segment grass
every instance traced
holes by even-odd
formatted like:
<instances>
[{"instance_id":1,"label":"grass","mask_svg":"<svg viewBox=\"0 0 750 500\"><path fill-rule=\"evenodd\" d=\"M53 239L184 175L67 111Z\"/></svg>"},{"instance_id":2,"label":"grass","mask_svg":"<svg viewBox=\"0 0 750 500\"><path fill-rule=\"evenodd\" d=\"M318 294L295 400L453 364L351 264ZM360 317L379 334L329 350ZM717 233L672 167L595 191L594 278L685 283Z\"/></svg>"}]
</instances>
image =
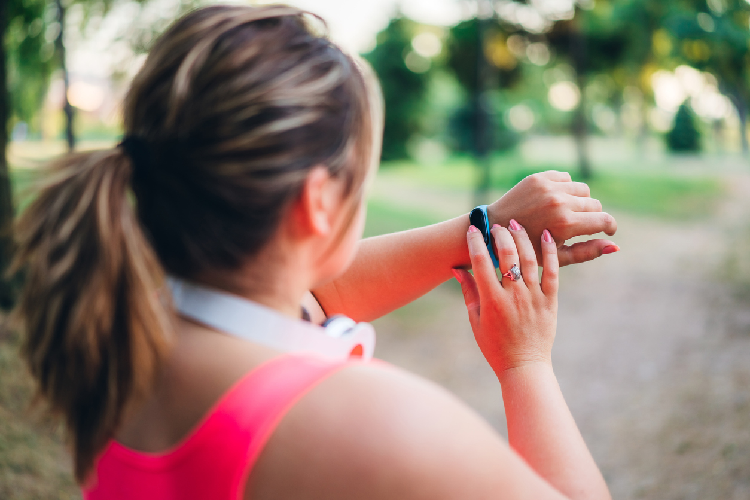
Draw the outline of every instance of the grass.
<instances>
[{"instance_id":1,"label":"grass","mask_svg":"<svg viewBox=\"0 0 750 500\"><path fill-rule=\"evenodd\" d=\"M614 210L638 215L677 220L699 218L713 211L724 189L722 182L709 174L683 175L676 171L633 169L618 168L598 171L587 182L591 189L592 197L599 199L607 210ZM421 186L466 191L473 189L477 182L477 170L469 158L455 158L439 166L427 167L408 162L385 164L379 173L383 178ZM497 157L492 164L491 187L496 190L506 191L530 174L548 170L570 171L569 166L549 164L518 167L518 159L513 157ZM574 180L581 181L578 175L573 171Z\"/></svg>"},{"instance_id":2,"label":"grass","mask_svg":"<svg viewBox=\"0 0 750 500\"><path fill-rule=\"evenodd\" d=\"M19 339L14 334L0 333L0 498L27 499L47 498L66 499L80 498L79 491L72 478L70 458L65 451L61 429L48 420L44 420L30 411L29 404L33 389L33 384L19 356Z\"/></svg>"},{"instance_id":3,"label":"grass","mask_svg":"<svg viewBox=\"0 0 750 500\"><path fill-rule=\"evenodd\" d=\"M368 201L368 209L364 235L366 237L395 232L430 225L439 222L436 218L425 211L405 210L377 199L372 199Z\"/></svg>"}]
</instances>

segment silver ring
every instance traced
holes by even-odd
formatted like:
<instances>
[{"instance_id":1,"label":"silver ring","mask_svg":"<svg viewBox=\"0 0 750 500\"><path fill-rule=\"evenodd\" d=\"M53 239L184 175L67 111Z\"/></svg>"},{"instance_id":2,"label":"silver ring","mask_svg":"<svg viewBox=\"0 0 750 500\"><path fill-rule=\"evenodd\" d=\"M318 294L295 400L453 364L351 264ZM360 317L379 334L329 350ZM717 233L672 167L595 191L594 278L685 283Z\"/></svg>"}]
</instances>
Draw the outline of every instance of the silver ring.
<instances>
[{"instance_id":1,"label":"silver ring","mask_svg":"<svg viewBox=\"0 0 750 500\"><path fill-rule=\"evenodd\" d=\"M515 262L511 268L510 268L508 272L502 274L502 277L506 277L510 279L512 281L516 281L520 280L522 276L519 268Z\"/></svg>"}]
</instances>

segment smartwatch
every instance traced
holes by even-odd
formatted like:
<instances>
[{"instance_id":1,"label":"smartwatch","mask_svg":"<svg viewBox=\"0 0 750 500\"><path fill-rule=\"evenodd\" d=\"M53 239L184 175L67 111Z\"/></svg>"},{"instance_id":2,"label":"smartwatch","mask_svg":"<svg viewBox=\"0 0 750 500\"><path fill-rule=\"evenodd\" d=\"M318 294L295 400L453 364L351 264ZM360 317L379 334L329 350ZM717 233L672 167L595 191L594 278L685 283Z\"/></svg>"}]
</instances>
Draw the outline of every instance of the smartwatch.
<instances>
[{"instance_id":1,"label":"smartwatch","mask_svg":"<svg viewBox=\"0 0 750 500\"><path fill-rule=\"evenodd\" d=\"M495 268L499 268L499 262L496 256L493 248L491 234L490 235L489 219L487 213L487 205L479 205L470 212L470 223L477 228L481 232Z\"/></svg>"}]
</instances>

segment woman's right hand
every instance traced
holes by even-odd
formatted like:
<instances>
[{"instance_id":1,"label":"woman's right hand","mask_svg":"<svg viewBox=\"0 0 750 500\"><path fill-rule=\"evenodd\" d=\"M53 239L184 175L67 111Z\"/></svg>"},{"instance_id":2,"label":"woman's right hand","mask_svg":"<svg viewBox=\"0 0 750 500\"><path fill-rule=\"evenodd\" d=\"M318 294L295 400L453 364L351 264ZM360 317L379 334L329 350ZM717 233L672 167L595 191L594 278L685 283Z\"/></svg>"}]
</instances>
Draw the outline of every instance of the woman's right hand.
<instances>
[{"instance_id":1,"label":"woman's right hand","mask_svg":"<svg viewBox=\"0 0 750 500\"><path fill-rule=\"evenodd\" d=\"M541 245L544 270L540 281L535 251L524 228L512 219L509 230L496 224L491 230L494 240L501 271L506 273L515 263L520 266L522 278L516 282L505 276L499 282L495 269L480 231L471 225L467 234L468 245L474 276L464 269L455 269L454 274L461 285L471 325L477 342L484 356L498 376L505 370L539 362L551 364L551 351L556 331L558 276L559 265L556 245L549 231L543 231Z\"/></svg>"}]
</instances>

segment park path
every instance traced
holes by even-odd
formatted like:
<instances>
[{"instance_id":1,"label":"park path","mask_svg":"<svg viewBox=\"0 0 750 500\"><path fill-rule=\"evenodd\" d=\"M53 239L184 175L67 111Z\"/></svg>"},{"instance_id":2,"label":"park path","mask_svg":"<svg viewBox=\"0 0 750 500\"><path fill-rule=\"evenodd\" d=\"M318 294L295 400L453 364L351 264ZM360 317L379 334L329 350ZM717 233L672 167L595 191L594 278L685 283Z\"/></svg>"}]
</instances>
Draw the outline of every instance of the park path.
<instances>
[{"instance_id":1,"label":"park path","mask_svg":"<svg viewBox=\"0 0 750 500\"><path fill-rule=\"evenodd\" d=\"M733 255L750 259L750 173L734 171L722 174L727 186L727 196L715 213L696 221L678 222L616 214L620 227L615 239L623 251L588 264L562 269L559 326L553 356L556 374L571 409L590 448L605 475L615 499L750 499L750 300L737 297L738 279L728 265ZM448 282L413 304L377 321L378 356L433 380L450 389L505 434L505 423L499 384L474 343L457 282ZM387 186L390 195L407 194L411 187ZM424 203L428 195L412 193L407 198ZM744 241L747 249L735 248ZM439 204L446 207L444 195Z\"/></svg>"}]
</instances>

